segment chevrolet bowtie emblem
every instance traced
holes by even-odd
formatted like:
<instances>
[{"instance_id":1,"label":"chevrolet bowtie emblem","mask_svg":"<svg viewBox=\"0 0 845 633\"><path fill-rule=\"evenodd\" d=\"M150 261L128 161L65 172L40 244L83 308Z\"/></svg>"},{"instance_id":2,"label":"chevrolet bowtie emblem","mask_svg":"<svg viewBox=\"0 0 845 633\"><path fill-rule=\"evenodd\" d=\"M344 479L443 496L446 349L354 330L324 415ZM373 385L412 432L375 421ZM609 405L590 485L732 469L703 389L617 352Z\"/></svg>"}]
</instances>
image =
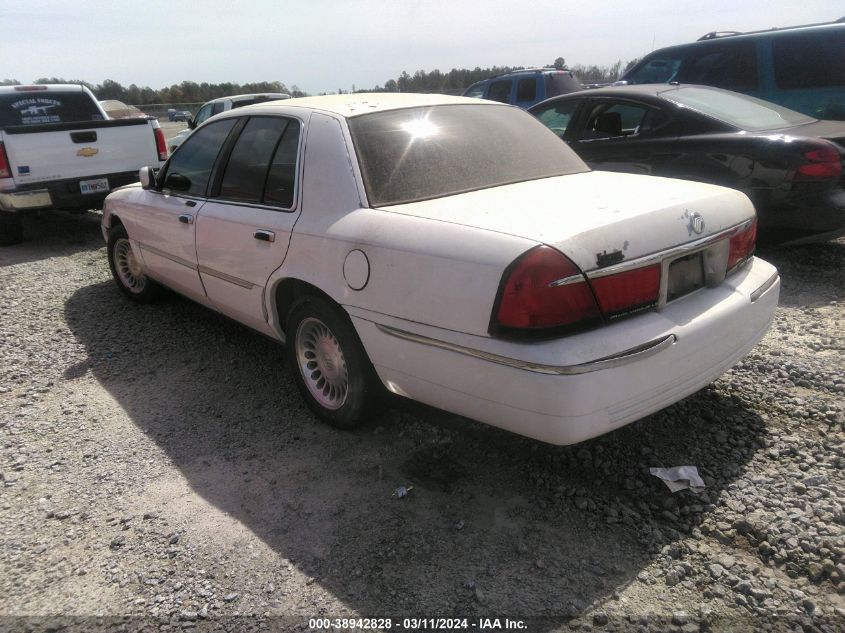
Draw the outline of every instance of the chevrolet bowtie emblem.
<instances>
[{"instance_id":1,"label":"chevrolet bowtie emblem","mask_svg":"<svg viewBox=\"0 0 845 633\"><path fill-rule=\"evenodd\" d=\"M89 157L93 156L97 154L99 150L96 148L89 147L85 147L78 150L76 154L78 156Z\"/></svg>"}]
</instances>

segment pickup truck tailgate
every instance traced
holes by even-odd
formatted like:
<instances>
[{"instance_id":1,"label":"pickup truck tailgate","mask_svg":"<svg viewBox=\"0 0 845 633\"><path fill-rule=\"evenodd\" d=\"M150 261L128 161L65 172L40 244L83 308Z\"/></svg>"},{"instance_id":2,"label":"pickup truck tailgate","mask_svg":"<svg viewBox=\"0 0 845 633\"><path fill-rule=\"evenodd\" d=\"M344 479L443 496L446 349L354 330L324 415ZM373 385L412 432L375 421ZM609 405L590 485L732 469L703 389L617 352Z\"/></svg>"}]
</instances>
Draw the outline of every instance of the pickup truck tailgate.
<instances>
[{"instance_id":1,"label":"pickup truck tailgate","mask_svg":"<svg viewBox=\"0 0 845 633\"><path fill-rule=\"evenodd\" d=\"M18 186L59 179L83 178L91 175L132 171L151 162L157 154L154 132L150 120L138 118L78 123L67 123L6 127L0 133L0 138L4 141L13 179Z\"/></svg>"}]
</instances>

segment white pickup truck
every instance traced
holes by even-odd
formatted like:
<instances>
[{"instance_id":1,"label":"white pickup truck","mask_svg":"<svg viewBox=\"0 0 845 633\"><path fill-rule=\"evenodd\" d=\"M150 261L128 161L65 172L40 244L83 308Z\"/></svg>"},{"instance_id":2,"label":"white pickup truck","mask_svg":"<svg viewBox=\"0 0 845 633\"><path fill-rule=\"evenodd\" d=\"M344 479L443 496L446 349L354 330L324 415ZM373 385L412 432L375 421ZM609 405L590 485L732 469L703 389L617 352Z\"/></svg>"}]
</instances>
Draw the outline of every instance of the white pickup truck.
<instances>
[{"instance_id":1,"label":"white pickup truck","mask_svg":"<svg viewBox=\"0 0 845 633\"><path fill-rule=\"evenodd\" d=\"M0 245L14 244L22 239L21 213L46 209L86 210L100 208L106 195L115 188L138 181L138 168L148 165L159 166L167 157L165 138L155 118L135 118L110 120L90 91L81 85L19 85L0 88Z\"/></svg>"}]
</instances>

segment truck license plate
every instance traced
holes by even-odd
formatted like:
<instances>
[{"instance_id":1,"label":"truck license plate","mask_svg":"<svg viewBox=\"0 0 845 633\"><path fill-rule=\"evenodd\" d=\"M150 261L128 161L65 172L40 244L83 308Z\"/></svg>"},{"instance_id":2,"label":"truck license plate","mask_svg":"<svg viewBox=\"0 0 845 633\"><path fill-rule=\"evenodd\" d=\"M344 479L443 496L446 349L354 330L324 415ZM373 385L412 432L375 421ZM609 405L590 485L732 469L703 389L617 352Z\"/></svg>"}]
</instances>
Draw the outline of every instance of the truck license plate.
<instances>
[{"instance_id":1,"label":"truck license plate","mask_svg":"<svg viewBox=\"0 0 845 633\"><path fill-rule=\"evenodd\" d=\"M95 179L83 181L80 181L79 185L81 194L93 194L107 192L110 190L108 180L104 177L99 179Z\"/></svg>"}]
</instances>

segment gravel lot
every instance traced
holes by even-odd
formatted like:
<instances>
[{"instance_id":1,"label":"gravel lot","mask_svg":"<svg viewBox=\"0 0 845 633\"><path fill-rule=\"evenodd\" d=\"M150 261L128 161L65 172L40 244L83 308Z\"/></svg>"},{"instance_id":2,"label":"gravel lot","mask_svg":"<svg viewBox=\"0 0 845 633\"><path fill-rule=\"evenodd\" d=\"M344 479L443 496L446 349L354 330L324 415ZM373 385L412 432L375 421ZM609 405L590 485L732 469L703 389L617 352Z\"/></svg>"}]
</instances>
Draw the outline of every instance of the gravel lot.
<instances>
[{"instance_id":1,"label":"gravel lot","mask_svg":"<svg viewBox=\"0 0 845 633\"><path fill-rule=\"evenodd\" d=\"M110 279L96 212L78 217L59 213L26 220L27 243L0 250L0 438L0 630L130 630L305 629L311 617L393 617L455 617L506 616L522 619L532 630L841 631L845 628L845 336L845 241L764 252L783 274L781 305L770 333L746 360L711 386L662 412L601 438L573 447L548 446L398 399L363 430L346 434L317 423L298 396L277 344L173 294L154 306L134 306L121 297ZM671 493L647 468L695 464L708 484L704 493ZM405 499L392 496L399 485L414 486Z\"/></svg>"}]
</instances>

